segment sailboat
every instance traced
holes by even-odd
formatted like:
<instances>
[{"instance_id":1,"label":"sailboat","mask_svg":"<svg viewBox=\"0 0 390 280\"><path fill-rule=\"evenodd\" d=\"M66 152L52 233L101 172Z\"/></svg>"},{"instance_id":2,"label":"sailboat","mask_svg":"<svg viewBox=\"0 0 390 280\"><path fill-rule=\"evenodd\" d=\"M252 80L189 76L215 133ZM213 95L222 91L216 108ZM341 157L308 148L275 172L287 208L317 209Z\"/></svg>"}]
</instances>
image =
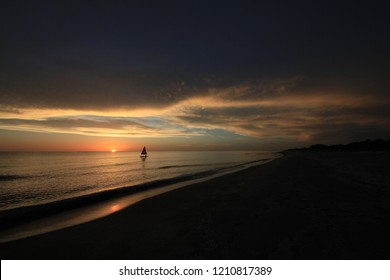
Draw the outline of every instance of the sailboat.
<instances>
[{"instance_id":1,"label":"sailboat","mask_svg":"<svg viewBox=\"0 0 390 280\"><path fill-rule=\"evenodd\" d=\"M147 153L145 145L141 153L140 157L142 158L146 158L148 156Z\"/></svg>"}]
</instances>

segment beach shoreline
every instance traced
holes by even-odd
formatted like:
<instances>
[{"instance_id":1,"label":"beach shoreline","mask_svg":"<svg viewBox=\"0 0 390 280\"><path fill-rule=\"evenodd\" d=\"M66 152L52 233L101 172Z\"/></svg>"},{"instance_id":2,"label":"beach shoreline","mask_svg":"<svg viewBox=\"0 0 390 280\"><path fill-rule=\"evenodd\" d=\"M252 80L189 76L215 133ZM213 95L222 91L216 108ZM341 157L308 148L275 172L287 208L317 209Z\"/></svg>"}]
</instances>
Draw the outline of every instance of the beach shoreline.
<instances>
[{"instance_id":1,"label":"beach shoreline","mask_svg":"<svg viewBox=\"0 0 390 280\"><path fill-rule=\"evenodd\" d=\"M390 213L389 166L389 152L364 152L354 153L295 151L264 165L260 165L172 191L146 199L104 218L52 232L23 239L0 244L0 255L2 259L388 259L390 250L387 237L390 233L390 223L387 218Z\"/></svg>"},{"instance_id":2,"label":"beach shoreline","mask_svg":"<svg viewBox=\"0 0 390 280\"><path fill-rule=\"evenodd\" d=\"M5 242L12 241L69 227L81 224L101 218L112 214L145 199L167 192L209 180L218 177L243 170L247 168L261 164L265 164L281 156L281 153L276 153L270 158L256 160L227 167L191 174L186 174L178 177L158 180L133 186L127 186L95 193L92 194L39 205L23 207L0 212L0 222L2 226L0 233L0 244Z\"/></svg>"}]
</instances>

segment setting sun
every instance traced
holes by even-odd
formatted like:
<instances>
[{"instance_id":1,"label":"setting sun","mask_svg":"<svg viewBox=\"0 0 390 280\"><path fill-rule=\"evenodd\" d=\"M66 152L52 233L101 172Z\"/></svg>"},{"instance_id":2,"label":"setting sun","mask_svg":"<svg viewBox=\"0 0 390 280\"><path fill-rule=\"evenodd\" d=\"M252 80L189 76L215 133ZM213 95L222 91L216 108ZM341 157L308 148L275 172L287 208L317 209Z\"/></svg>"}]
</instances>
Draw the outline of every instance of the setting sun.
<instances>
[{"instance_id":1,"label":"setting sun","mask_svg":"<svg viewBox=\"0 0 390 280\"><path fill-rule=\"evenodd\" d=\"M112 149L111 152L114 153L116 152L116 149Z\"/></svg>"}]
</instances>

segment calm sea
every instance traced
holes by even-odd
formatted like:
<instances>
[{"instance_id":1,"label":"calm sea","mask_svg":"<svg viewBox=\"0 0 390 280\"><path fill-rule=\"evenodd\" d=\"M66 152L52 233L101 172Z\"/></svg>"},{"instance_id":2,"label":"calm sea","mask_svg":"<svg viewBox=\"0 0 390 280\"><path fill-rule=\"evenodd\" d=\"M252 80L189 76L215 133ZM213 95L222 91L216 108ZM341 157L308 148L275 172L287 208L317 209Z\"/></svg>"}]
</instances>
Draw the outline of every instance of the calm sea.
<instances>
[{"instance_id":1,"label":"calm sea","mask_svg":"<svg viewBox=\"0 0 390 280\"><path fill-rule=\"evenodd\" d=\"M0 211L31 206L46 204L81 197L96 196L97 193L129 192L133 189L153 188L210 175L251 164L257 163L277 157L277 154L268 152L250 152L231 151L227 152L152 152L148 158L144 160L139 157L139 153L131 152L123 152L109 153L101 152L95 153L91 152L79 153L0 153Z\"/></svg>"}]
</instances>

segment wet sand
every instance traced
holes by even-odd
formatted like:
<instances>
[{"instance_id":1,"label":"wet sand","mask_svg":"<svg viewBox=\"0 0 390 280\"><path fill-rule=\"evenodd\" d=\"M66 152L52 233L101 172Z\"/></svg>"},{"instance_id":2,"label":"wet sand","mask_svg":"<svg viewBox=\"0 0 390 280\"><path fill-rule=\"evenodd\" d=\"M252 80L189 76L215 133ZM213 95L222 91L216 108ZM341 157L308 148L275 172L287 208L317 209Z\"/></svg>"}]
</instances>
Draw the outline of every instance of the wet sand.
<instances>
[{"instance_id":1,"label":"wet sand","mask_svg":"<svg viewBox=\"0 0 390 280\"><path fill-rule=\"evenodd\" d=\"M321 152L297 151L287 153L284 157L267 164L254 167L147 199L107 217L69 228L0 245L0 259L390 259L390 152Z\"/></svg>"}]
</instances>

